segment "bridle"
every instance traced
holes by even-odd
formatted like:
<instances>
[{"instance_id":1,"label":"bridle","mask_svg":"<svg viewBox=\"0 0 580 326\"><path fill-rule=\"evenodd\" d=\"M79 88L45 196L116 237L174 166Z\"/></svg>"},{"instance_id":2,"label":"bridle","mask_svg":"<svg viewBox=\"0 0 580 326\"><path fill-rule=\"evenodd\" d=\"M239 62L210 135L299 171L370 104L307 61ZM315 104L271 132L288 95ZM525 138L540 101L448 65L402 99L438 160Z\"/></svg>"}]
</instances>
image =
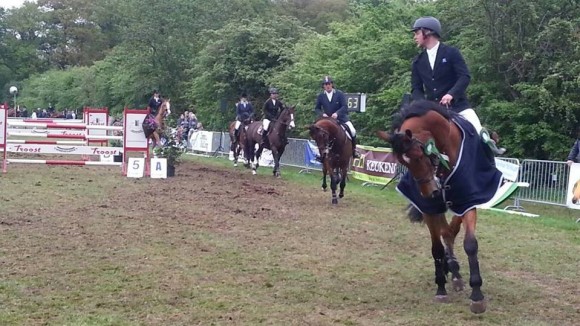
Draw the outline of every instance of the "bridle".
<instances>
[{"instance_id":1,"label":"bridle","mask_svg":"<svg viewBox=\"0 0 580 326\"><path fill-rule=\"evenodd\" d=\"M442 176L444 172L443 169L444 167L447 171L451 171L449 164L449 157L446 155L441 153L436 146L433 138L429 138L426 142L423 142L418 139L414 137L411 140L411 146L402 154L405 161L409 162L410 158L405 154L410 150L417 144L420 148L422 153L429 158L431 166L433 172L431 177L427 177L417 178L413 176L413 178L418 185L425 184L432 182L434 182L437 184L437 188L441 189L440 179L436 176Z\"/></svg>"}]
</instances>

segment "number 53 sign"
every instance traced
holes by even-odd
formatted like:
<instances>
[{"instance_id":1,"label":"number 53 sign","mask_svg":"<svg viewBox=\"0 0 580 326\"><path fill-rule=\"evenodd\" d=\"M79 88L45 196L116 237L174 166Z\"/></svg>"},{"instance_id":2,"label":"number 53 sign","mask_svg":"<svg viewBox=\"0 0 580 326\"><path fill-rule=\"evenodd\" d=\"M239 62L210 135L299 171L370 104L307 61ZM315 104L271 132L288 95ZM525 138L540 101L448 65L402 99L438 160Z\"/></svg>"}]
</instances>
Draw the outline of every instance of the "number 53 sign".
<instances>
[{"instance_id":1,"label":"number 53 sign","mask_svg":"<svg viewBox=\"0 0 580 326\"><path fill-rule=\"evenodd\" d=\"M366 110L366 94L364 93L345 93L345 96L347 104L347 108L349 112L365 112Z\"/></svg>"}]
</instances>

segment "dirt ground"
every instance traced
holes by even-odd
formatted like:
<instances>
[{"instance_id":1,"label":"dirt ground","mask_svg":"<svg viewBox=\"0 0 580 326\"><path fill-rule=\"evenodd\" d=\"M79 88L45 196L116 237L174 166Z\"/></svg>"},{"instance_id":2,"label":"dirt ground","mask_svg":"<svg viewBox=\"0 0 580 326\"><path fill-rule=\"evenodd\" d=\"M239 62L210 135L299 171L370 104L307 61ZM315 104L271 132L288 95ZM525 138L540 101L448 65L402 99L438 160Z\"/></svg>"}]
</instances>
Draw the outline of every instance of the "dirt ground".
<instances>
[{"instance_id":1,"label":"dirt ground","mask_svg":"<svg viewBox=\"0 0 580 326\"><path fill-rule=\"evenodd\" d=\"M402 216L403 203L396 194L364 189L356 184L347 186L345 199L336 207L330 206L330 194L320 191L318 177L291 175L283 170L283 179L272 178L270 169L257 176L242 168L196 159L179 165L176 177L163 180L123 178L116 168L10 166L8 173L0 177L0 325L257 325L432 325L434 315L443 323L470 325L510 324L515 325L572 325L580 315L579 288L575 279L576 268L567 264L576 259L580 242L575 234L551 230L537 234L537 225L519 224L522 235L504 233L500 217L480 226L484 291L489 294L490 310L483 318L475 318L469 311L468 291L451 295L451 305L436 305L431 301L435 290L429 244L425 227L410 224ZM526 253L510 251L511 257L498 243L509 236L514 247L527 247ZM547 264L528 259L545 253L546 245L552 248ZM563 265L555 271L546 265L559 262ZM466 258L462 256L463 270L467 274ZM555 245L563 237L568 242Z\"/></svg>"}]
</instances>

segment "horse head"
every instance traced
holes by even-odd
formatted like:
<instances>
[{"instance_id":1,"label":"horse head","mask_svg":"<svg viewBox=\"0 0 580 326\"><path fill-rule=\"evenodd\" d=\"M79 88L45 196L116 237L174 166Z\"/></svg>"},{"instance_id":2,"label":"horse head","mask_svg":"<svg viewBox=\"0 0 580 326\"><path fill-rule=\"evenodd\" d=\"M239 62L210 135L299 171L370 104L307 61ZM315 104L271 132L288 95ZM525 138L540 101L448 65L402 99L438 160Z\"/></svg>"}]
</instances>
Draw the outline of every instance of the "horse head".
<instances>
[{"instance_id":1,"label":"horse head","mask_svg":"<svg viewBox=\"0 0 580 326\"><path fill-rule=\"evenodd\" d=\"M572 198L572 203L575 204L580 204L580 180L579 180L575 182L573 187L572 192L573 197Z\"/></svg>"},{"instance_id":2,"label":"horse head","mask_svg":"<svg viewBox=\"0 0 580 326\"><path fill-rule=\"evenodd\" d=\"M290 106L292 107L285 106L285 107L281 112L279 116L277 121L283 125L288 127L288 129L296 128L295 127L294 116L295 110L295 106Z\"/></svg>"}]
</instances>

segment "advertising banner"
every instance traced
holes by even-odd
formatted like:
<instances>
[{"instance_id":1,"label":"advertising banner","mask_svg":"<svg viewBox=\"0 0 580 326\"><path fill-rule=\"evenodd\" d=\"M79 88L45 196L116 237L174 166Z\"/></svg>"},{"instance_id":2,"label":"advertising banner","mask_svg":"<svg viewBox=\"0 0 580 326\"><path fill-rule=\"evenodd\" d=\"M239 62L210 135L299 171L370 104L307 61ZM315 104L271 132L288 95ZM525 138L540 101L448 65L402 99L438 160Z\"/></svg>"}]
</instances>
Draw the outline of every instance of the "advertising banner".
<instances>
[{"instance_id":1,"label":"advertising banner","mask_svg":"<svg viewBox=\"0 0 580 326\"><path fill-rule=\"evenodd\" d=\"M210 152L214 152L213 143L213 132L207 131L197 131L192 133L190 140L191 146L193 151Z\"/></svg>"},{"instance_id":2,"label":"advertising banner","mask_svg":"<svg viewBox=\"0 0 580 326\"><path fill-rule=\"evenodd\" d=\"M356 145L361 157L353 160L352 171L353 177L360 180L376 184L384 185L388 183L396 174L398 162L396 158L392 153L391 148L384 148Z\"/></svg>"}]
</instances>

